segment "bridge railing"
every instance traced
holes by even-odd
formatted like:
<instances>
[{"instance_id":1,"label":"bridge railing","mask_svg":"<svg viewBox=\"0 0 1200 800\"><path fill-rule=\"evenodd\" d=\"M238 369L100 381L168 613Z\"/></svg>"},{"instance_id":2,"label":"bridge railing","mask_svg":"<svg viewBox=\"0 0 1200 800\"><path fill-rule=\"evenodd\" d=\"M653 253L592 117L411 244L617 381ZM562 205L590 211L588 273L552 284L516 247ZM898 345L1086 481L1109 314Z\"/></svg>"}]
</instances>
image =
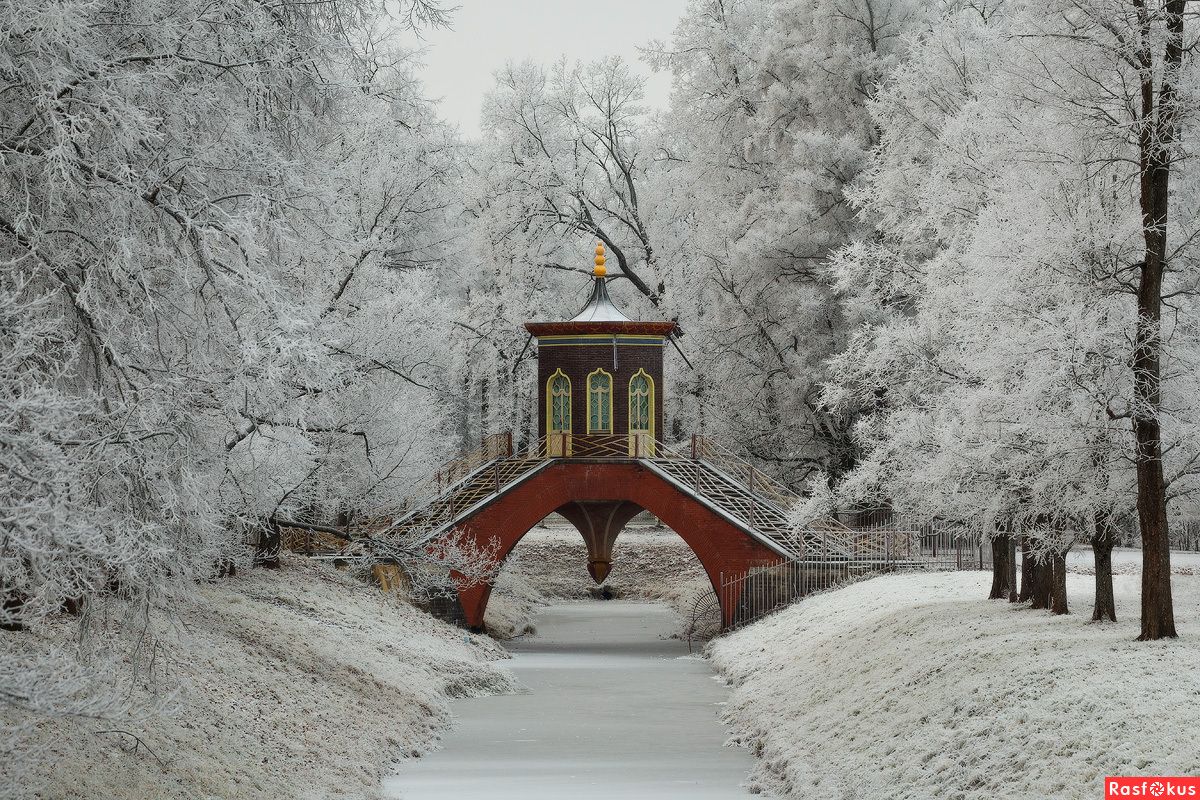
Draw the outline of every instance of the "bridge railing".
<instances>
[{"instance_id":1,"label":"bridge railing","mask_svg":"<svg viewBox=\"0 0 1200 800\"><path fill-rule=\"evenodd\" d=\"M771 500L783 510L789 510L799 503L802 498L789 488L777 481L747 460L711 437L697 434L692 436L691 445L692 458L705 461L743 482L753 491Z\"/></svg>"},{"instance_id":2,"label":"bridge railing","mask_svg":"<svg viewBox=\"0 0 1200 800\"><path fill-rule=\"evenodd\" d=\"M852 559L876 559L902 554L909 556L911 531L855 531L832 519L816 520L797 527L786 519L802 498L745 459L709 437L694 435L688 443L672 445L643 434L591 434L553 433L542 436L519 449L514 448L511 432L486 436L476 450L443 464L433 475L413 487L402 513L369 526L374 531L421 528L432 536L489 497L497 495L533 471L540 463L557 458L649 459L690 488L780 542L789 552L833 552Z\"/></svg>"}]
</instances>

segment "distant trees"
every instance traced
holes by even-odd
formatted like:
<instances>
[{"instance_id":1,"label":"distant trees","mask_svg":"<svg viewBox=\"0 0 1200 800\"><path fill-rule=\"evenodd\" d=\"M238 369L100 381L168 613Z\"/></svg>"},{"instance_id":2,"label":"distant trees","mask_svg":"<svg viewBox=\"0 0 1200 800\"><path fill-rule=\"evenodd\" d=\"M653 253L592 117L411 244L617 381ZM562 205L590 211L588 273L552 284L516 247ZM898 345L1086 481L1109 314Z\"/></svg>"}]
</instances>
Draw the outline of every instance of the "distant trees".
<instances>
[{"instance_id":1,"label":"distant trees","mask_svg":"<svg viewBox=\"0 0 1200 800\"><path fill-rule=\"evenodd\" d=\"M793 483L842 478L859 458L852 434L855 409L829 407L819 396L827 359L842 349L851 324L825 265L831 251L872 234L872 223L846 203L845 190L859 172L879 135L866 110L880 80L904 48L904 36L919 28L921 16L915 4L891 0L871 2L761 2L757 0L708 0L693 5L680 23L674 42L655 47L654 58L675 75L672 109L659 123L657 184L661 201L671 208L662 261L670 264L685 327L699 333L688 341L706 386L706 407L722 409L704 422L739 442Z\"/></svg>"}]
</instances>

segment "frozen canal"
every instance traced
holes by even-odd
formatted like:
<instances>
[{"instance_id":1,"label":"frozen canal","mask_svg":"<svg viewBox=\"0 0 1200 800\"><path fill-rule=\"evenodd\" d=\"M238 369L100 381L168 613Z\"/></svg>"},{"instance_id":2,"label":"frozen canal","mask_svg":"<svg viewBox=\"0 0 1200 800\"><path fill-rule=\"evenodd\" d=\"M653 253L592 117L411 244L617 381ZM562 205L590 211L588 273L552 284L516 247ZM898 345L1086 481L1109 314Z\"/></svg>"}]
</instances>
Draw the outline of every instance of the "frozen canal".
<instances>
[{"instance_id":1,"label":"frozen canal","mask_svg":"<svg viewBox=\"0 0 1200 800\"><path fill-rule=\"evenodd\" d=\"M744 749L722 746L727 734L717 717L727 694L706 661L688 656L683 642L663 638L676 628L674 614L662 605L618 602L553 605L538 616L538 634L510 642L513 671L530 691L526 694L456 701L456 724L439 751L406 765L402 774L384 783L389 796L409 800L441 800L483 798L494 800L589 800L601 798L683 798L709 800L751 797L741 786L753 759Z\"/></svg>"}]
</instances>

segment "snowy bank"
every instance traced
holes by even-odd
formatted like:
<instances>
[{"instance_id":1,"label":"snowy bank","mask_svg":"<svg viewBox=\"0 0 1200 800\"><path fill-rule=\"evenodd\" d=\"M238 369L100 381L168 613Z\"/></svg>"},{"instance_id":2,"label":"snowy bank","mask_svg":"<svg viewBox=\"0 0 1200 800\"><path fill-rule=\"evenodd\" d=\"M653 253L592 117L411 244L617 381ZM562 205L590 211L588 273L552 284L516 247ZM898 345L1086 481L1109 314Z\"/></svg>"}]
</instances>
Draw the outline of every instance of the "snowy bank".
<instances>
[{"instance_id":1,"label":"snowy bank","mask_svg":"<svg viewBox=\"0 0 1200 800\"><path fill-rule=\"evenodd\" d=\"M1103 796L1102 777L1121 774L1200 775L1200 751L1195 741L1200 703L1200 576L1176 575L1174 582L1178 640L1136 644L1138 575L1115 578L1119 624L1089 624L1092 578L1071 575L1067 586L1074 614L1061 617L985 599L990 574L974 572L884 576L811 598L711 645L714 664L736 687L727 710L728 720L760 754L754 780L782 796L802 798L930 798L1093 799Z\"/></svg>"},{"instance_id":2,"label":"snowy bank","mask_svg":"<svg viewBox=\"0 0 1200 800\"><path fill-rule=\"evenodd\" d=\"M51 773L34 777L45 783L41 798L104 798L114 800L154 798L372 798L380 796L381 776L394 772L396 762L429 749L450 720L447 698L514 691L512 674L491 661L507 654L488 638L471 636L342 573L290 557L281 571L257 570L199 588L194 598L177 607L174 619L151 619L163 645L156 676L161 686L182 686L172 716L121 725L84 719L55 720L41 725L36 736L52 749ZM4 647L39 647L39 637L70 636L75 628L65 623L41 634L5 634ZM130 736L98 732L116 727L129 731L145 744L134 753ZM6 726L20 720L6 707L0 720Z\"/></svg>"}]
</instances>

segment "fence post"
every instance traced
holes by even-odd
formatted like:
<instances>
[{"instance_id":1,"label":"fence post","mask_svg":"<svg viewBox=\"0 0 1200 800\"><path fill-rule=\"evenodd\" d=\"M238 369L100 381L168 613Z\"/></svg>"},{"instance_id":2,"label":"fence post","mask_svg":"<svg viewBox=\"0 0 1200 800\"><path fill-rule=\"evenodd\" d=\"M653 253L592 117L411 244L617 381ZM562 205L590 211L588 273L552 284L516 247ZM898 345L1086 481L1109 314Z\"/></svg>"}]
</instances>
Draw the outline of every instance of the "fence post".
<instances>
[{"instance_id":1,"label":"fence post","mask_svg":"<svg viewBox=\"0 0 1200 800\"><path fill-rule=\"evenodd\" d=\"M719 630L724 630L725 626L725 584L724 573L723 570L719 572L719 578L717 586L717 591L719 614Z\"/></svg>"}]
</instances>

